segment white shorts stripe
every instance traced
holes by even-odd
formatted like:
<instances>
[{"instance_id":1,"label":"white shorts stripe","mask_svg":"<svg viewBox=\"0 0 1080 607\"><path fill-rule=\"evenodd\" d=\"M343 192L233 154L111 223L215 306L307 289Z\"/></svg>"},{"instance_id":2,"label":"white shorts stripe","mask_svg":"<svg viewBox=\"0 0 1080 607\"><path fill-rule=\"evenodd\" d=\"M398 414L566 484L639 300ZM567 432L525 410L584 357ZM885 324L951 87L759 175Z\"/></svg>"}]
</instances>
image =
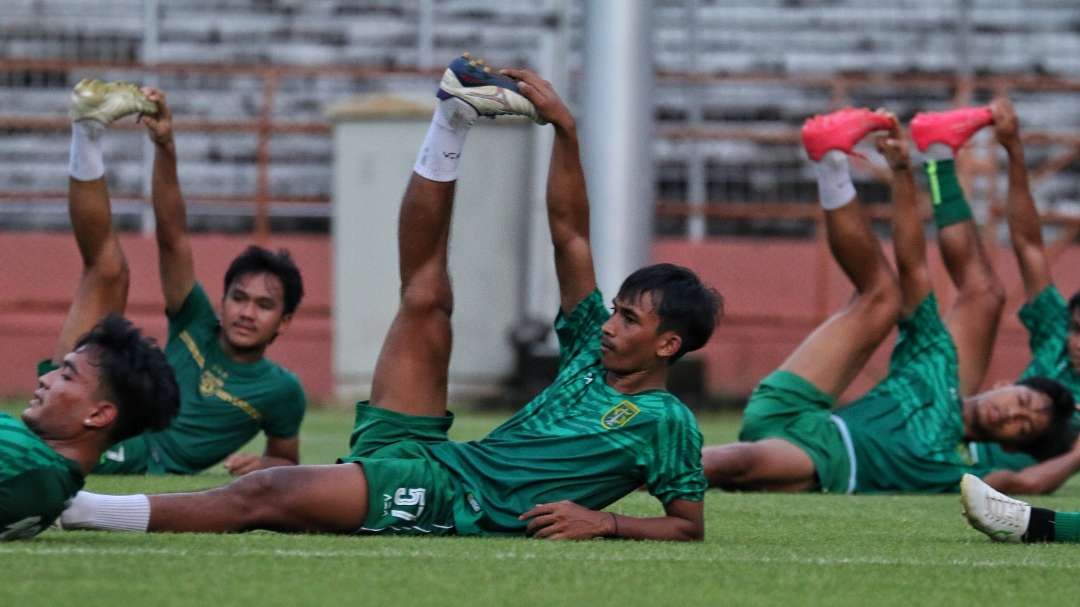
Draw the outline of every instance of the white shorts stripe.
<instances>
[{"instance_id":1,"label":"white shorts stripe","mask_svg":"<svg viewBox=\"0 0 1080 607\"><path fill-rule=\"evenodd\" d=\"M854 493L856 489L857 469L857 462L851 437L847 426L843 419L835 415L830 415L831 419L837 427L839 431L850 462L850 468L848 486L846 492L848 494Z\"/></svg>"}]
</instances>

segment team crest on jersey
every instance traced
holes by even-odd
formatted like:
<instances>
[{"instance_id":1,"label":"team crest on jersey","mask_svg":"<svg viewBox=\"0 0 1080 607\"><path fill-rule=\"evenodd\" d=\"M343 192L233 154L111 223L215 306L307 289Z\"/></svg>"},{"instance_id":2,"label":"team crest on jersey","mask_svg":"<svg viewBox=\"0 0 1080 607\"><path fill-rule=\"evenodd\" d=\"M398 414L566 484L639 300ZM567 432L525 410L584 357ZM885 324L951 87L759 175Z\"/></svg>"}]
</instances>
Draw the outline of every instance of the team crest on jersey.
<instances>
[{"instance_id":1,"label":"team crest on jersey","mask_svg":"<svg viewBox=\"0 0 1080 607\"><path fill-rule=\"evenodd\" d=\"M621 427L625 425L639 413L640 409L634 404L628 400L624 400L605 413L601 419L601 425L606 429L613 429Z\"/></svg>"},{"instance_id":2,"label":"team crest on jersey","mask_svg":"<svg viewBox=\"0 0 1080 607\"><path fill-rule=\"evenodd\" d=\"M200 384L199 388L200 392L203 396L210 396L215 394L224 388L224 380L216 375L210 370L205 370L200 377Z\"/></svg>"}]
</instances>

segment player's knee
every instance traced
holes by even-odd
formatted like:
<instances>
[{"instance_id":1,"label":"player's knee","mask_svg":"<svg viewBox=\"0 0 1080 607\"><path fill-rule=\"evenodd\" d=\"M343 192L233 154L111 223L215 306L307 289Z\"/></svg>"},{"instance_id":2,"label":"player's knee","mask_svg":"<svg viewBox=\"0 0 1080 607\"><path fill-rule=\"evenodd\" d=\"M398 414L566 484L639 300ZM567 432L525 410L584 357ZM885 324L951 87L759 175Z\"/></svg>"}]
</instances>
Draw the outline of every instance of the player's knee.
<instances>
[{"instance_id":1,"label":"player's knee","mask_svg":"<svg viewBox=\"0 0 1080 607\"><path fill-rule=\"evenodd\" d=\"M1005 305L1006 296L1004 287L996 277L988 277L971 281L967 284L961 286L959 295L988 314L999 314Z\"/></svg>"},{"instance_id":2,"label":"player's knee","mask_svg":"<svg viewBox=\"0 0 1080 607\"><path fill-rule=\"evenodd\" d=\"M857 305L862 308L866 321L867 330L874 330L887 333L895 324L901 311L902 299L899 286L895 278L890 274L888 278L884 277L860 296Z\"/></svg>"},{"instance_id":3,"label":"player's knee","mask_svg":"<svg viewBox=\"0 0 1080 607\"><path fill-rule=\"evenodd\" d=\"M748 478L752 473L755 455L752 443L735 443L726 445L711 447L707 447L702 450L702 464L706 478L710 485L725 488L736 488Z\"/></svg>"},{"instance_id":4,"label":"player's knee","mask_svg":"<svg viewBox=\"0 0 1080 607\"><path fill-rule=\"evenodd\" d=\"M404 285L401 294L401 304L402 310L409 314L418 316L439 315L450 317L453 311L453 294L448 280L444 281L433 281L417 284Z\"/></svg>"},{"instance_id":5,"label":"player's knee","mask_svg":"<svg viewBox=\"0 0 1080 607\"><path fill-rule=\"evenodd\" d=\"M251 525L255 525L270 519L270 513L280 505L282 496L281 491L282 485L274 469L265 469L249 473L241 477L229 485L229 492L234 510L240 517Z\"/></svg>"},{"instance_id":6,"label":"player's knee","mask_svg":"<svg viewBox=\"0 0 1080 607\"><path fill-rule=\"evenodd\" d=\"M101 287L108 290L126 290L130 280L130 272L126 258L120 251L104 253L92 259L85 260L84 273L92 278Z\"/></svg>"}]
</instances>

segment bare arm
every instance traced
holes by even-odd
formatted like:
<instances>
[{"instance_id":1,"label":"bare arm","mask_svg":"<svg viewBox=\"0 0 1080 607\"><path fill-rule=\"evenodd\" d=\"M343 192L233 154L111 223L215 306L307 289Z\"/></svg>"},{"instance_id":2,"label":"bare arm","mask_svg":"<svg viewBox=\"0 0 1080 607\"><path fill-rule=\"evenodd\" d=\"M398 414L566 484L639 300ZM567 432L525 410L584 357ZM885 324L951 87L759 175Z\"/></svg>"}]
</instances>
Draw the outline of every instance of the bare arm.
<instances>
[{"instance_id":1,"label":"bare arm","mask_svg":"<svg viewBox=\"0 0 1080 607\"><path fill-rule=\"evenodd\" d=\"M1029 300L1050 285L1052 280L1041 234L1041 224L1030 189L1024 153L1019 133L1019 122L1011 102L1007 99L997 99L992 105L996 138L1006 151L1008 156L1008 194L1006 215L1013 247L1024 283L1026 294Z\"/></svg>"},{"instance_id":2,"label":"bare arm","mask_svg":"<svg viewBox=\"0 0 1080 607\"><path fill-rule=\"evenodd\" d=\"M703 502L675 499L665 506L665 517L633 517L589 509L569 501L538 505L521 516L518 520L528 520L527 533L535 538L554 539L589 539L597 537L617 537L629 539L641 539L679 541L698 541L704 538Z\"/></svg>"},{"instance_id":3,"label":"bare arm","mask_svg":"<svg viewBox=\"0 0 1080 607\"><path fill-rule=\"evenodd\" d=\"M580 153L575 120L550 83L527 70L503 70L506 75L518 80L520 92L535 105L540 115L554 126L555 132L547 184L547 203L549 226L554 247L556 271L560 289L561 309L567 314L597 287L589 237L589 206L584 173L580 161Z\"/></svg>"},{"instance_id":4,"label":"bare arm","mask_svg":"<svg viewBox=\"0 0 1080 607\"><path fill-rule=\"evenodd\" d=\"M926 247L922 218L920 213L908 147L900 131L898 122L893 116L893 127L888 134L879 137L876 141L877 150L885 156L892 171L891 192L894 209L893 226L893 237L902 297L901 316L905 317L914 312L917 307L931 292L931 283L927 264Z\"/></svg>"},{"instance_id":5,"label":"bare arm","mask_svg":"<svg viewBox=\"0 0 1080 607\"><path fill-rule=\"evenodd\" d=\"M1069 479L1080 467L1080 440L1070 451L1018 471L1004 470L993 471L982 479L999 491L1010 494L1043 494L1052 493Z\"/></svg>"},{"instance_id":6,"label":"bare arm","mask_svg":"<svg viewBox=\"0 0 1080 607\"><path fill-rule=\"evenodd\" d=\"M155 117L143 116L142 120L155 147L155 156L152 180L152 200L156 224L156 233L159 255L159 268L166 309L171 313L179 310L195 284L193 255L186 224L186 208L178 180L175 142L173 136L171 111L166 102L164 94L152 88L146 88L147 97L158 105L159 111Z\"/></svg>"},{"instance_id":7,"label":"bare arm","mask_svg":"<svg viewBox=\"0 0 1080 607\"><path fill-rule=\"evenodd\" d=\"M224 465L227 471L234 476L240 476L256 470L280 466L290 466L299 464L299 436L287 438L267 436L266 447L262 456L240 453L234 454L225 460Z\"/></svg>"}]
</instances>

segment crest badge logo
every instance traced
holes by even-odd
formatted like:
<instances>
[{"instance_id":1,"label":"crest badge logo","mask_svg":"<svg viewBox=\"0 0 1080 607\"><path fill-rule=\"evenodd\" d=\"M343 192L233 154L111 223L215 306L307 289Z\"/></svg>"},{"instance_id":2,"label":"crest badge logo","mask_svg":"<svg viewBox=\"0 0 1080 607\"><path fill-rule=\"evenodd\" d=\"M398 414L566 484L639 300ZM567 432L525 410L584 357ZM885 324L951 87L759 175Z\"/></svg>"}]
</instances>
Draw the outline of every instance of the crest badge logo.
<instances>
[{"instance_id":1,"label":"crest badge logo","mask_svg":"<svg viewBox=\"0 0 1080 607\"><path fill-rule=\"evenodd\" d=\"M606 412L601 419L601 425L606 429L615 429L624 426L641 411L635 404L625 399Z\"/></svg>"}]
</instances>

